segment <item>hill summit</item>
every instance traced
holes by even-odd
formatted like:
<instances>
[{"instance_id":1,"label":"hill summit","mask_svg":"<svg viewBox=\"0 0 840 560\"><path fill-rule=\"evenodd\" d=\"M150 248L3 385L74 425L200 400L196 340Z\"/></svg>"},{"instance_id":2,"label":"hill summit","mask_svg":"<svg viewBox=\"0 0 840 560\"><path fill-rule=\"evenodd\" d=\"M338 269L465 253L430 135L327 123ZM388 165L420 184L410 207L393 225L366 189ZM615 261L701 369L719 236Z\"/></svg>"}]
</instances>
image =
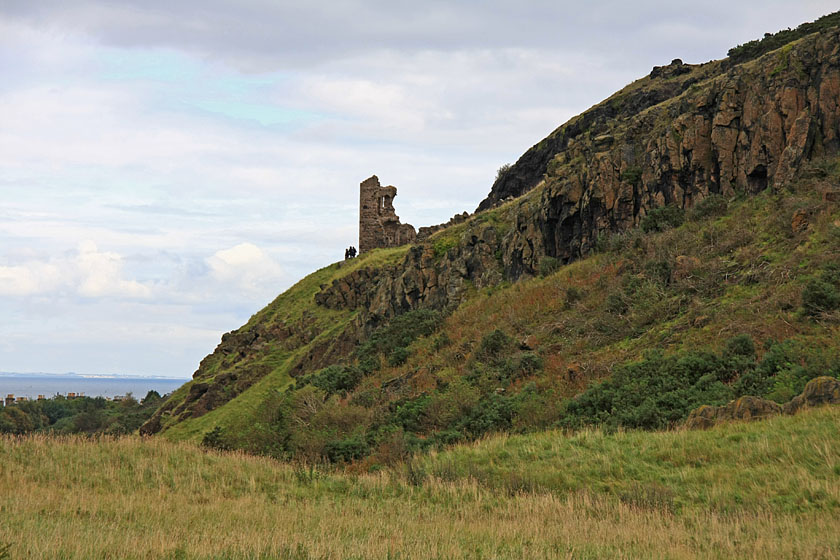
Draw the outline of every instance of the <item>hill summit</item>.
<instances>
[{"instance_id":1,"label":"hill summit","mask_svg":"<svg viewBox=\"0 0 840 560\"><path fill-rule=\"evenodd\" d=\"M840 13L734 48L727 59L700 64L672 60L556 129L501 173L475 213L410 244L365 252L360 258L335 263L304 278L235 331L225 334L216 350L202 361L191 382L174 393L140 431L284 457L388 463L414 450L474 438L488 432L593 424L650 428L673 426L702 404L719 405L747 393L785 402L802 390L809 378L838 374L840 278Z\"/></svg>"}]
</instances>

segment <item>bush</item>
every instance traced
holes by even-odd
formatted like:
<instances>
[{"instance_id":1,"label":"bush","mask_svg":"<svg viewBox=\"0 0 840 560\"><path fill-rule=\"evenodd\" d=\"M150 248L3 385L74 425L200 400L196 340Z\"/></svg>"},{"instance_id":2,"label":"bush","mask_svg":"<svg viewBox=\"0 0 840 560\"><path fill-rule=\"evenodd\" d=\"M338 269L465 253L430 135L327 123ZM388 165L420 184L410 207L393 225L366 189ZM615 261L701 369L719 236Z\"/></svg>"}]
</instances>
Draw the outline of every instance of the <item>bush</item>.
<instances>
[{"instance_id":1,"label":"bush","mask_svg":"<svg viewBox=\"0 0 840 560\"><path fill-rule=\"evenodd\" d=\"M296 388L298 389L308 384L310 384L324 391L327 396L334 394L343 394L354 389L360 382L362 378L362 370L356 367L340 365L331 365L316 372L299 378L296 382Z\"/></svg>"},{"instance_id":2,"label":"bush","mask_svg":"<svg viewBox=\"0 0 840 560\"><path fill-rule=\"evenodd\" d=\"M357 434L350 437L338 440L331 441L325 444L324 449L325 456L333 463L344 463L359 459L365 456L369 453L369 446L361 434Z\"/></svg>"},{"instance_id":3,"label":"bush","mask_svg":"<svg viewBox=\"0 0 840 560\"><path fill-rule=\"evenodd\" d=\"M670 284L673 271L673 267L670 260L653 260L645 264L645 275L656 284L663 287Z\"/></svg>"},{"instance_id":4,"label":"bush","mask_svg":"<svg viewBox=\"0 0 840 560\"><path fill-rule=\"evenodd\" d=\"M420 309L407 312L395 317L386 325L375 331L356 351L356 356L359 361L359 369L365 373L369 373L376 370L380 367L380 355L390 355L395 349L408 347L413 341L422 336L427 336L435 332L440 326L443 316L441 312L425 309Z\"/></svg>"},{"instance_id":5,"label":"bush","mask_svg":"<svg viewBox=\"0 0 840 560\"><path fill-rule=\"evenodd\" d=\"M652 209L642 218L640 224L641 229L646 233L663 231L680 226L684 220L684 212L682 208L674 205L669 205Z\"/></svg>"},{"instance_id":6,"label":"bush","mask_svg":"<svg viewBox=\"0 0 840 560\"><path fill-rule=\"evenodd\" d=\"M755 345L753 339L747 334L741 334L729 339L726 343L726 354L730 356L741 356L746 358L755 359Z\"/></svg>"},{"instance_id":7,"label":"bush","mask_svg":"<svg viewBox=\"0 0 840 560\"><path fill-rule=\"evenodd\" d=\"M626 169L620 176L620 180L634 186L638 186L641 184L642 172L641 167L637 166L631 166Z\"/></svg>"},{"instance_id":8,"label":"bush","mask_svg":"<svg viewBox=\"0 0 840 560\"><path fill-rule=\"evenodd\" d=\"M220 426L216 426L205 434L202 439L201 445L208 448L219 450L230 450L232 447L227 443L222 429Z\"/></svg>"},{"instance_id":9,"label":"bush","mask_svg":"<svg viewBox=\"0 0 840 560\"><path fill-rule=\"evenodd\" d=\"M721 216L725 214L728 208L728 202L726 198L719 194L712 194L696 204L688 211L687 216L689 220L696 221L706 218L711 217Z\"/></svg>"},{"instance_id":10,"label":"bush","mask_svg":"<svg viewBox=\"0 0 840 560\"><path fill-rule=\"evenodd\" d=\"M606 309L607 312L612 314L621 315L627 312L629 308L629 306L622 293L612 292L607 297L605 301Z\"/></svg>"},{"instance_id":11,"label":"bush","mask_svg":"<svg viewBox=\"0 0 840 560\"><path fill-rule=\"evenodd\" d=\"M566 304L570 306L574 304L583 299L584 295L583 291L573 286L569 286L566 290L565 296Z\"/></svg>"},{"instance_id":12,"label":"bush","mask_svg":"<svg viewBox=\"0 0 840 560\"><path fill-rule=\"evenodd\" d=\"M816 316L824 312L832 311L840 307L840 294L834 286L825 280L819 279L811 279L804 287L801 294L803 311L807 316Z\"/></svg>"},{"instance_id":13,"label":"bush","mask_svg":"<svg viewBox=\"0 0 840 560\"><path fill-rule=\"evenodd\" d=\"M494 393L480 401L455 428L460 432L467 434L471 437L475 438L492 431L510 430L512 421L517 409L517 396L506 396Z\"/></svg>"},{"instance_id":14,"label":"bush","mask_svg":"<svg viewBox=\"0 0 840 560\"><path fill-rule=\"evenodd\" d=\"M478 353L479 358L490 359L498 358L504 349L511 347L513 341L508 335L499 329L496 329L483 337L481 341Z\"/></svg>"},{"instance_id":15,"label":"bush","mask_svg":"<svg viewBox=\"0 0 840 560\"><path fill-rule=\"evenodd\" d=\"M549 275L555 272L560 268L562 264L560 260L556 258L548 256L544 256L540 261L539 268L539 274L544 277Z\"/></svg>"},{"instance_id":16,"label":"bush","mask_svg":"<svg viewBox=\"0 0 840 560\"><path fill-rule=\"evenodd\" d=\"M401 347L396 347L388 356L388 365L391 367L395 367L404 364L407 360L410 354L407 348Z\"/></svg>"},{"instance_id":17,"label":"bush","mask_svg":"<svg viewBox=\"0 0 840 560\"><path fill-rule=\"evenodd\" d=\"M510 163L507 163L500 166L497 170L495 179L494 184L498 182L502 179L507 176L510 171L512 167Z\"/></svg>"},{"instance_id":18,"label":"bush","mask_svg":"<svg viewBox=\"0 0 840 560\"><path fill-rule=\"evenodd\" d=\"M684 419L691 410L702 404L723 404L732 398L732 390L721 381L730 376L730 365L725 358L709 352L693 352L682 355L665 357L661 352L654 352L641 361L619 366L610 379L591 387L567 403L565 417L562 423L569 427L577 427L584 424L602 424L611 428L621 427L652 429L664 429Z\"/></svg>"}]
</instances>

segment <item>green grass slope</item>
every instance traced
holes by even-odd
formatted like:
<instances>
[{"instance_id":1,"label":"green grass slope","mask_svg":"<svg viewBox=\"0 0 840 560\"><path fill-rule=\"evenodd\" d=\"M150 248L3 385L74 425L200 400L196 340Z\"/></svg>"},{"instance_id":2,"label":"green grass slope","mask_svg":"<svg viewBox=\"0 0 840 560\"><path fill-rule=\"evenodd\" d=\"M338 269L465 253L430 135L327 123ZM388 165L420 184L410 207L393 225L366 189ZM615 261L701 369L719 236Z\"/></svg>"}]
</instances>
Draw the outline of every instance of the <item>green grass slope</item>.
<instances>
[{"instance_id":1,"label":"green grass slope","mask_svg":"<svg viewBox=\"0 0 840 560\"><path fill-rule=\"evenodd\" d=\"M754 423L722 425L707 431L634 432L609 434L589 429L568 437L556 431L524 436L500 436L415 459L407 465L370 474L355 474L284 463L247 455L207 452L189 444L169 442L162 438L0 437L0 558L260 559L478 558L833 558L840 545L840 452L836 444L840 407L828 407Z\"/></svg>"},{"instance_id":2,"label":"green grass slope","mask_svg":"<svg viewBox=\"0 0 840 560\"><path fill-rule=\"evenodd\" d=\"M216 426L222 425L228 428L230 433L255 429L254 423L261 404L290 383L289 369L312 348L320 342L332 340L345 329L355 316L354 312L328 309L315 305L312 299L322 286L364 267L376 268L396 264L403 256L408 247L393 249L372 251L356 259L332 264L309 275L287 290L255 315L242 327L235 332L248 332L258 328L263 332L294 325L304 334L294 336L294 343L286 345L274 342L260 344L257 348L249 349L248 355L217 352L210 355L203 361L194 379L177 390L168 400L169 411L176 410L188 396L193 385L200 383L212 384L226 375L241 369L258 374L253 384L220 407L198 417L181 417L166 411L160 419L167 438L174 440L199 440Z\"/></svg>"},{"instance_id":3,"label":"green grass slope","mask_svg":"<svg viewBox=\"0 0 840 560\"><path fill-rule=\"evenodd\" d=\"M799 181L784 190L734 198L713 197L684 214L673 207L649 214L638 229L600 240L598 254L563 267L549 257L542 262L543 276L474 292L450 315L431 315L426 311L408 312L358 347L349 362L300 378L286 386L264 386L273 395L258 406L259 426L220 425L224 409L172 432L187 435L187 426L201 427L192 432L196 440L203 429L221 426L214 444L258 450L282 457L307 457L312 460L362 461L362 467L374 469L401 460L413 451L438 447L499 431L522 432L559 426L576 428L584 426L663 428L679 424L691 409L702 404L720 404L747 393L786 402L816 375L840 375L840 205L825 196L826 189L840 188L840 162L835 158L812 162ZM420 323L432 325L420 335L412 330Z\"/></svg>"},{"instance_id":4,"label":"green grass slope","mask_svg":"<svg viewBox=\"0 0 840 560\"><path fill-rule=\"evenodd\" d=\"M576 428L587 426L662 428L677 425L696 405L719 404L748 393L786 402L813 377L840 373L840 205L827 195L840 187L840 159L828 158L809 163L799 180L783 190L733 198L712 197L685 213L672 207L649 213L639 228L599 240L597 254L565 266L548 257L540 265L542 276L468 292L465 302L452 312L412 311L385 326L334 366L292 380L290 367L319 341L336 336L354 318L354 312L325 309L312 301L319 287L357 268L397 264L408 248L378 251L353 262L330 266L311 275L282 295L237 332L305 321L317 334L292 351L269 341L243 359L239 354L217 352L203 362L197 380L177 392L173 401L185 398L194 383L207 382L240 368L264 367L268 373L229 402L197 418L163 417L164 437L291 458L357 462L372 470L401 460L416 450L435 448L497 432L524 432L560 426ZM529 204L537 190L518 200L472 219L504 223L511 204ZM443 230L429 241L442 246L457 240L458 231Z\"/></svg>"}]
</instances>

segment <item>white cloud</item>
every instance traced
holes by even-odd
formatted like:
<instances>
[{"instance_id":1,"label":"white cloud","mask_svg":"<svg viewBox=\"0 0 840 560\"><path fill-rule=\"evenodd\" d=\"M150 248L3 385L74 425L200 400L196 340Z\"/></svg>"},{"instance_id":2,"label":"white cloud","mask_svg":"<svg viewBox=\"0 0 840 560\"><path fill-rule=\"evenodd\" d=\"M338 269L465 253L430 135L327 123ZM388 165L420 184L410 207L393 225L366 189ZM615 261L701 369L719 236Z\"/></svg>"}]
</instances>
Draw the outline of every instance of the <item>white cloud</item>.
<instances>
[{"instance_id":1,"label":"white cloud","mask_svg":"<svg viewBox=\"0 0 840 560\"><path fill-rule=\"evenodd\" d=\"M93 241L85 241L79 247L75 255L50 259L46 261L31 260L10 266L0 266L0 295L10 296L57 295L68 293L87 298L114 297L132 299L149 298L152 294L148 287L136 281L125 279L123 275L123 258L117 253L100 251Z\"/></svg>"},{"instance_id":2,"label":"white cloud","mask_svg":"<svg viewBox=\"0 0 840 560\"><path fill-rule=\"evenodd\" d=\"M107 296L116 296L128 298L146 298L151 296L151 292L148 287L135 281L122 278L122 256L112 252L100 252L95 243L89 241L80 245L78 255L72 262L79 276L78 293L83 296L96 298Z\"/></svg>"},{"instance_id":3,"label":"white cloud","mask_svg":"<svg viewBox=\"0 0 840 560\"><path fill-rule=\"evenodd\" d=\"M30 262L23 265L7 266L0 266L0 295L23 296L49 292L57 288L62 282L62 274L60 268L52 263L36 262Z\"/></svg>"},{"instance_id":4,"label":"white cloud","mask_svg":"<svg viewBox=\"0 0 840 560\"><path fill-rule=\"evenodd\" d=\"M278 287L285 279L285 274L282 267L264 251L252 243L242 243L228 249L218 251L206 260L214 279L223 284L245 292L249 295L270 297L277 294Z\"/></svg>"}]
</instances>

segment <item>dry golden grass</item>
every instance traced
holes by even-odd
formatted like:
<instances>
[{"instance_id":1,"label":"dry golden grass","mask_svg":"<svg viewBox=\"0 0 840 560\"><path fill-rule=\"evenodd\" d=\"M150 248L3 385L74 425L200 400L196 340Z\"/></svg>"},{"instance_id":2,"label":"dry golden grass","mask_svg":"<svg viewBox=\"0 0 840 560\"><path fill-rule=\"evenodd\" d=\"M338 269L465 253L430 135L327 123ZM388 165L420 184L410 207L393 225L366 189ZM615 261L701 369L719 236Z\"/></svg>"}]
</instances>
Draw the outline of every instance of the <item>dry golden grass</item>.
<instances>
[{"instance_id":1,"label":"dry golden grass","mask_svg":"<svg viewBox=\"0 0 840 560\"><path fill-rule=\"evenodd\" d=\"M725 426L706 432L629 433L610 436L592 432L566 444L562 433L493 438L414 462L426 469L421 477L407 475L404 469L360 476L291 465L246 455L209 453L191 445L136 438L92 440L38 436L0 439L0 552L5 542L11 558L285 558L292 559L407 558L835 558L840 550L840 461L835 448L840 409L825 409L755 424ZM762 499L746 492L743 507L707 507L696 491L706 483L710 495L738 494L743 476L720 476L727 468L752 473L774 473ZM552 469L566 472L566 487L523 492L495 482L519 474L551 479ZM626 490L650 475L635 470L650 468L638 457L661 458L652 476L663 482L657 487L664 500L645 491L636 496ZM476 466L472 474L450 473L449 481L435 475L434 465L468 460ZM596 475L609 464L610 479ZM705 445L711 450L703 458L698 455ZM549 455L534 459L541 449Z\"/></svg>"}]
</instances>

